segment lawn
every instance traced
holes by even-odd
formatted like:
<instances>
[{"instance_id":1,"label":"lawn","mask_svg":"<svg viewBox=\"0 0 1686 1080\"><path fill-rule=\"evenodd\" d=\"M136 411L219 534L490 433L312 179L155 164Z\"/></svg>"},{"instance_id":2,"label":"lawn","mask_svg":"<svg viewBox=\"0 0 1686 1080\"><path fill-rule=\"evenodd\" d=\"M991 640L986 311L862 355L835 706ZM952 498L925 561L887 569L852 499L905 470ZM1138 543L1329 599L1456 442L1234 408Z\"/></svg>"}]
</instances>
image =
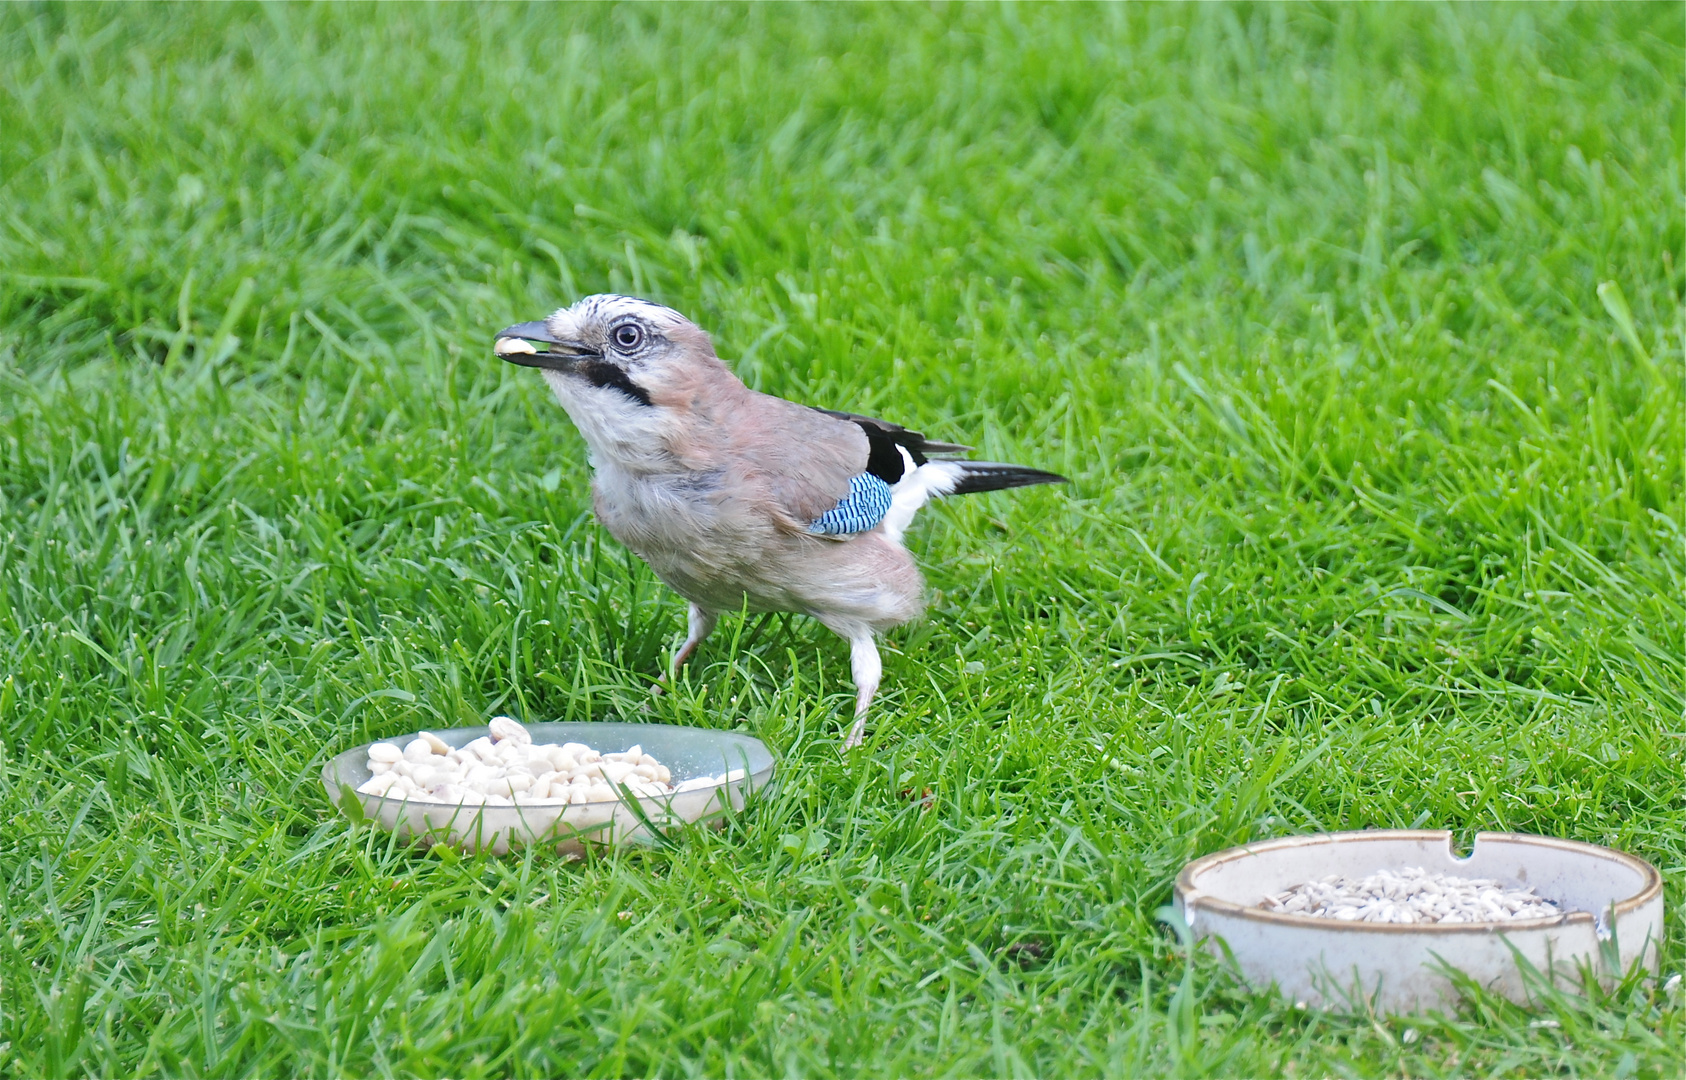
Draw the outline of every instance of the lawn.
<instances>
[{"instance_id":1,"label":"lawn","mask_svg":"<svg viewBox=\"0 0 1686 1080\"><path fill-rule=\"evenodd\" d=\"M1680 1075L1686 1071L1686 999L1645 980L1523 1009L1473 991L1454 1016L1324 1015L1240 986L1219 961L1188 953L1160 915L1185 860L1256 837L1373 826L1528 831L1617 846L1653 861L1667 878L1664 977L1686 969L1686 568L1683 481L1683 7L1666 3L1587 6L6 6L0 29L0 1075ZM805 618L727 618L677 687L651 692L684 629L684 604L592 522L583 444L536 376L491 357L492 333L598 290L649 296L692 315L750 385L802 401L874 414L1073 478L1070 485L956 499L924 515L909 537L933 588L929 617L889 638L885 685L864 752L837 753L852 704L846 646ZM315 778L325 757L373 737L480 722L497 710L532 719L620 718L750 730L782 758L782 786L740 821L675 847L576 860L413 852L335 815Z\"/></svg>"}]
</instances>

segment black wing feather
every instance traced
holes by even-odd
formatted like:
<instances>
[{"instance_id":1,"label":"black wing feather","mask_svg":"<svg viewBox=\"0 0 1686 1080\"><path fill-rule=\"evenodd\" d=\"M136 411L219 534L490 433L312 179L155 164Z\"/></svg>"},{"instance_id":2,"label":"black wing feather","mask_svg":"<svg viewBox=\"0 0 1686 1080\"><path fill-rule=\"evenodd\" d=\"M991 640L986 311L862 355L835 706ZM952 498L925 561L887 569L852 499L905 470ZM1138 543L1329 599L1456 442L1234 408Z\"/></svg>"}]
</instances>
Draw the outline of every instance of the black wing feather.
<instances>
[{"instance_id":1,"label":"black wing feather","mask_svg":"<svg viewBox=\"0 0 1686 1080\"><path fill-rule=\"evenodd\" d=\"M900 480L905 470L905 463L897 447L905 448L916 466L924 464L928 456L969 452L971 448L963 445L930 441L920 433L883 420L858 414L809 406L819 412L856 424L869 439L869 458L866 471L890 484Z\"/></svg>"}]
</instances>

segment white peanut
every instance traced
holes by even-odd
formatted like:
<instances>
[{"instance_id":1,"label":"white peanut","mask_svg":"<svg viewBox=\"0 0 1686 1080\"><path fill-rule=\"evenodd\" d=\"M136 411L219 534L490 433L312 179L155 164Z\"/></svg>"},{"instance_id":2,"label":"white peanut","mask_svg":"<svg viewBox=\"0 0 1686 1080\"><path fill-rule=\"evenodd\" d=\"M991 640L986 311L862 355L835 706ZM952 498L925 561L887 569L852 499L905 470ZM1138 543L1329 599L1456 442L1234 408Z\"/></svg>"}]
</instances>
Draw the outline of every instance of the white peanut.
<instances>
[{"instance_id":1,"label":"white peanut","mask_svg":"<svg viewBox=\"0 0 1686 1080\"><path fill-rule=\"evenodd\" d=\"M400 778L392 773L387 773L375 776L364 782L357 790L362 793L383 796L397 783Z\"/></svg>"},{"instance_id":2,"label":"white peanut","mask_svg":"<svg viewBox=\"0 0 1686 1080\"><path fill-rule=\"evenodd\" d=\"M488 727L492 739L500 743L508 742L523 745L532 745L532 735L517 721L508 717L500 716L494 718L489 722Z\"/></svg>"}]
</instances>

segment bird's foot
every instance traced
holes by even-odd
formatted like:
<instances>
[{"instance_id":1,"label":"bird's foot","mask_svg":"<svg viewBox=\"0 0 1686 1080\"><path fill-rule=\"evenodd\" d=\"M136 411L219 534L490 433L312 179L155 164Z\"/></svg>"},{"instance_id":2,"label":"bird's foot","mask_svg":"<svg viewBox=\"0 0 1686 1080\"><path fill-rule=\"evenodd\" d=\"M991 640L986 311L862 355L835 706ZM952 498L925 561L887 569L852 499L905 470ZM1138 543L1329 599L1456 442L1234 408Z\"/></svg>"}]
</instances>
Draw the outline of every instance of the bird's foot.
<instances>
[{"instance_id":1,"label":"bird's foot","mask_svg":"<svg viewBox=\"0 0 1686 1080\"><path fill-rule=\"evenodd\" d=\"M670 676L676 680L680 670L692 656L698 646L712 631L718 620L718 615L700 607L693 603L688 607L688 632L687 637L673 658L670 669Z\"/></svg>"},{"instance_id":2,"label":"bird's foot","mask_svg":"<svg viewBox=\"0 0 1686 1080\"><path fill-rule=\"evenodd\" d=\"M882 664L871 633L864 633L851 638L851 650L852 672L857 689L857 697L854 722L842 745L842 750L847 751L858 747L864 742L864 730L867 714L882 677Z\"/></svg>"}]
</instances>

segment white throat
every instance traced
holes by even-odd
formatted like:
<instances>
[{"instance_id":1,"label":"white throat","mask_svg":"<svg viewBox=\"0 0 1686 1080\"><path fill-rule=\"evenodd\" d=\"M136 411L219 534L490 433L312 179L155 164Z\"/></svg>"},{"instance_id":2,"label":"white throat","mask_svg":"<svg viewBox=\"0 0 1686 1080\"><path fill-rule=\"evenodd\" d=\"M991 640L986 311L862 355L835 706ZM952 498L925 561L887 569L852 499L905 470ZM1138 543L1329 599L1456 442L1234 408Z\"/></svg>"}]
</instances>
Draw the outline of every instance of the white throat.
<instances>
[{"instance_id":1,"label":"white throat","mask_svg":"<svg viewBox=\"0 0 1686 1080\"><path fill-rule=\"evenodd\" d=\"M663 408L641 404L612 388L594 386L560 372L544 371L543 375L557 399L588 444L592 466L598 469L615 466L638 472L664 471L670 467L671 457L667 449L672 422Z\"/></svg>"}]
</instances>

